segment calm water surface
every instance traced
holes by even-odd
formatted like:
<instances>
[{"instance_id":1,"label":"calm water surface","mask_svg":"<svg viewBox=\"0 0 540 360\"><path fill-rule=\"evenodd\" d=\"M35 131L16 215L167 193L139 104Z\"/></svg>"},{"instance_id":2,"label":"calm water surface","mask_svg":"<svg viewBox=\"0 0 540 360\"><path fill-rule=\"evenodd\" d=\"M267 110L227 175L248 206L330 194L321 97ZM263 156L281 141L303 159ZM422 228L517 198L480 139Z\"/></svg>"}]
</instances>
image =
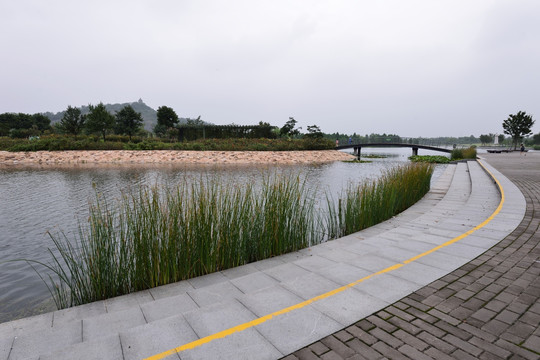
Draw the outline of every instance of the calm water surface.
<instances>
[{"instance_id":1,"label":"calm water surface","mask_svg":"<svg viewBox=\"0 0 540 360\"><path fill-rule=\"evenodd\" d=\"M299 174L307 178L307 187L317 189L321 196L327 193L337 194L350 183L378 177L384 169L406 162L411 149L369 149L362 149L362 154L375 153L389 155L384 159L373 159L373 163L357 164L338 162L320 165L268 166L243 166L119 165L51 167L0 167L0 323L11 320L55 309L45 284L27 262L12 260L23 259L51 263L51 251L56 253L48 232L55 234L64 233L68 239L74 239L80 222L84 227L88 217L89 204L94 202L97 192L109 200L119 198L122 191L130 187L141 185L165 184L171 186L185 179L198 179L202 175L218 176L225 181L232 180L238 183L259 181L263 176L277 172ZM49 275L42 266L33 265L45 279ZM443 170L444 166L437 166L435 177ZM440 154L424 152L423 154Z\"/></svg>"}]
</instances>

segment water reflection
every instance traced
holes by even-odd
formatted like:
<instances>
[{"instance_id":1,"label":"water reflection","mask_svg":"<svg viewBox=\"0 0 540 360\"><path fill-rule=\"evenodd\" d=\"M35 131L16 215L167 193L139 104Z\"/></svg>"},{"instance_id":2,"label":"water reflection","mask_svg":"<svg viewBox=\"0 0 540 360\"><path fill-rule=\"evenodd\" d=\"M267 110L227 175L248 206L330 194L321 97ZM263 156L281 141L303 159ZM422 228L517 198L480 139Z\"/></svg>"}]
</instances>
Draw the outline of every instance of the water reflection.
<instances>
[{"instance_id":1,"label":"water reflection","mask_svg":"<svg viewBox=\"0 0 540 360\"><path fill-rule=\"evenodd\" d=\"M68 239L73 239L78 231L78 221L84 224L88 216L89 203L93 203L97 192L109 201L120 198L122 190L145 184L164 184L170 187L183 181L197 180L202 176L218 177L224 181L233 181L238 184L255 183L274 173L297 174L306 179L306 186L317 190L321 200L325 199L325 193L336 195L350 183L377 177L385 169L406 161L411 149L364 149L363 154L373 153L390 155L382 159L372 159L372 163L356 164L339 162L313 165L277 165L269 166L237 165L233 166L199 165L102 165L58 166L5 167L0 169L0 322L6 321L54 309L46 286L29 264L13 259L27 259L46 263L50 263L49 249L54 252L54 245L47 233L65 233ZM46 272L41 272L44 279L48 276ZM443 170L439 167L437 173Z\"/></svg>"}]
</instances>

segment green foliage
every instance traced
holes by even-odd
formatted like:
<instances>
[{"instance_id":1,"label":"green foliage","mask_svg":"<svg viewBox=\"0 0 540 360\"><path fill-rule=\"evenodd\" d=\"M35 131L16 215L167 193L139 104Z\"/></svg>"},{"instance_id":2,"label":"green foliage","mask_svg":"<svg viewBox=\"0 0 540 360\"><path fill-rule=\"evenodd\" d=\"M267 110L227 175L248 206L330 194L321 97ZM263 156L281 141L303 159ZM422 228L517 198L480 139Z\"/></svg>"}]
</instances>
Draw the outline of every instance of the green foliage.
<instances>
[{"instance_id":1,"label":"green foliage","mask_svg":"<svg viewBox=\"0 0 540 360\"><path fill-rule=\"evenodd\" d=\"M157 123L154 128L154 132L159 136L164 136L167 130L167 129L175 127L178 124L179 120L178 116L175 111L171 108L166 106L160 106L157 110Z\"/></svg>"},{"instance_id":2,"label":"green foliage","mask_svg":"<svg viewBox=\"0 0 540 360\"><path fill-rule=\"evenodd\" d=\"M143 119L144 123L144 129L151 132L156 124L157 119L157 115L156 111L147 105L140 98L137 102L123 103L109 104L105 104L107 111L114 114L120 110L127 105L131 106L136 112L140 113ZM43 114L50 118L53 125L59 124L65 113L65 111L55 113L49 112ZM77 108L81 111L81 115L87 115L90 111L88 106L82 106Z\"/></svg>"},{"instance_id":3,"label":"green foliage","mask_svg":"<svg viewBox=\"0 0 540 360\"><path fill-rule=\"evenodd\" d=\"M81 110L79 108L68 106L59 124L60 129L67 134L75 135L79 135L83 129L86 121L86 116L81 114Z\"/></svg>"},{"instance_id":4,"label":"green foliage","mask_svg":"<svg viewBox=\"0 0 540 360\"><path fill-rule=\"evenodd\" d=\"M15 151L68 150L189 150L208 151L212 150L229 151L280 151L323 150L333 149L333 143L325 139L297 139L293 140L281 139L247 139L243 138L237 139L203 139L187 142L173 142L169 139L147 138L135 136L131 137L119 135L108 135L106 141L100 140L98 136L82 135L78 136L58 135L48 135L34 141L26 139L12 139L0 138L0 150Z\"/></svg>"},{"instance_id":5,"label":"green foliage","mask_svg":"<svg viewBox=\"0 0 540 360\"><path fill-rule=\"evenodd\" d=\"M436 155L438 156L424 155L415 155L409 157L409 160L413 162L437 163L441 164L445 164L450 162L450 158L443 156Z\"/></svg>"},{"instance_id":6,"label":"green foliage","mask_svg":"<svg viewBox=\"0 0 540 360\"><path fill-rule=\"evenodd\" d=\"M488 135L480 135L479 140L480 138L480 142L484 145L489 143L493 143L494 137L493 133Z\"/></svg>"},{"instance_id":7,"label":"green foliage","mask_svg":"<svg viewBox=\"0 0 540 360\"><path fill-rule=\"evenodd\" d=\"M115 122L115 117L109 113L103 103L99 103L97 106L89 105L89 109L90 111L87 116L86 124L86 128L89 133L99 133L103 136L103 141L106 141L106 134L113 129Z\"/></svg>"},{"instance_id":8,"label":"green foliage","mask_svg":"<svg viewBox=\"0 0 540 360\"><path fill-rule=\"evenodd\" d=\"M330 239L338 238L364 229L386 220L410 207L429 191L431 178L433 171L432 165L425 163L412 163L405 166L397 167L388 170L377 180L349 186L341 195L337 202L328 197L328 217L326 221L326 230Z\"/></svg>"},{"instance_id":9,"label":"green foliage","mask_svg":"<svg viewBox=\"0 0 540 360\"><path fill-rule=\"evenodd\" d=\"M477 155L477 152L475 147L472 146L468 148L457 148L452 151L451 156L451 160L473 159L476 159Z\"/></svg>"},{"instance_id":10,"label":"green foliage","mask_svg":"<svg viewBox=\"0 0 540 360\"><path fill-rule=\"evenodd\" d=\"M42 114L39 113L32 115L32 125L37 127L38 130L42 133L46 130L50 129L51 127L51 122L49 118Z\"/></svg>"},{"instance_id":11,"label":"green foliage","mask_svg":"<svg viewBox=\"0 0 540 360\"><path fill-rule=\"evenodd\" d=\"M116 115L115 132L117 134L124 135L128 135L130 139L134 135L142 128L143 120L141 114L136 112L131 106L127 105L119 111Z\"/></svg>"},{"instance_id":12,"label":"green foliage","mask_svg":"<svg viewBox=\"0 0 540 360\"><path fill-rule=\"evenodd\" d=\"M59 258L53 256L55 265L51 267L60 278L60 284L52 286L54 298L59 308L76 305L129 293L221 270L300 249L320 241L322 237L315 232L316 224L313 214L314 200L299 178L276 178L265 180L260 189L251 184L243 186L207 179L193 184L183 183L173 189L143 187L125 194L119 204L113 208L99 199L91 208L88 227L81 228L77 250L69 241L60 237L51 236L60 253Z\"/></svg>"},{"instance_id":13,"label":"green foliage","mask_svg":"<svg viewBox=\"0 0 540 360\"><path fill-rule=\"evenodd\" d=\"M262 185L225 183L218 178L203 178L191 184L184 182L174 188L142 187L125 193L118 203L111 206L99 196L91 208L88 226L81 224L76 246L63 236L51 236L60 255L56 256L51 252L53 263L46 266L55 273L58 281L50 277L51 284L49 288L58 307L63 308L117 296L214 272L294 251L374 225L406 209L423 196L429 189L432 167L425 164L413 164L387 171L379 180L348 187L336 204L330 203L326 220L317 217L315 197L299 177L274 175L263 180Z\"/></svg>"},{"instance_id":14,"label":"green foliage","mask_svg":"<svg viewBox=\"0 0 540 360\"><path fill-rule=\"evenodd\" d=\"M300 133L299 129L295 129L297 122L293 117L289 117L289 119L285 124L280 130L280 135L283 137L289 137L293 138L299 135Z\"/></svg>"},{"instance_id":15,"label":"green foliage","mask_svg":"<svg viewBox=\"0 0 540 360\"><path fill-rule=\"evenodd\" d=\"M510 114L508 119L504 120L502 125L504 130L504 133L509 135L513 138L514 149L517 148L517 144L521 141L522 137L532 134L531 129L535 121L533 120L531 115L527 115L526 112L520 111L516 114Z\"/></svg>"},{"instance_id":16,"label":"green foliage","mask_svg":"<svg viewBox=\"0 0 540 360\"><path fill-rule=\"evenodd\" d=\"M270 139L275 137L272 127L267 123L260 122L259 125L220 125L206 124L202 125L196 122L188 122L188 124L184 124L168 129L168 133L171 138L177 138L182 141L191 141L203 139L230 139L247 138L251 139L266 138Z\"/></svg>"},{"instance_id":17,"label":"green foliage","mask_svg":"<svg viewBox=\"0 0 540 360\"><path fill-rule=\"evenodd\" d=\"M0 136L10 136L13 138L23 138L31 136L36 136L42 134L51 128L50 124L50 120L47 116L38 113L33 115L21 113L16 114L14 113L4 113L0 115Z\"/></svg>"},{"instance_id":18,"label":"green foliage","mask_svg":"<svg viewBox=\"0 0 540 360\"><path fill-rule=\"evenodd\" d=\"M540 133L533 135L533 145L540 145Z\"/></svg>"},{"instance_id":19,"label":"green foliage","mask_svg":"<svg viewBox=\"0 0 540 360\"><path fill-rule=\"evenodd\" d=\"M307 126L307 132L304 136L304 138L313 139L321 139L323 138L323 134L320 128L316 125L310 125L312 126Z\"/></svg>"}]
</instances>

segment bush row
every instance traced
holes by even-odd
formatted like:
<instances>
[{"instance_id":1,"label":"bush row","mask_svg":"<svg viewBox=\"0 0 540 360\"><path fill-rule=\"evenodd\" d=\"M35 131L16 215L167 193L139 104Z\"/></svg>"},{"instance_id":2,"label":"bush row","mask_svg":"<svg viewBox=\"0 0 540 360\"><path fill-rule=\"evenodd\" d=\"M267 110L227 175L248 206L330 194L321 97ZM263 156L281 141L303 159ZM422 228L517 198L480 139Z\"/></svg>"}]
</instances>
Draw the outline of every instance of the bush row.
<instances>
[{"instance_id":1,"label":"bush row","mask_svg":"<svg viewBox=\"0 0 540 360\"><path fill-rule=\"evenodd\" d=\"M130 142L128 136L109 136L106 142L95 136L65 136L52 135L31 139L13 139L5 137L0 138L0 150L5 150L15 152L38 151L88 150L188 150L207 151L211 150L228 151L281 151L304 150L323 150L335 148L333 142L326 139L268 139L264 138L258 139L203 139L186 142L171 142L167 139L133 137Z\"/></svg>"}]
</instances>

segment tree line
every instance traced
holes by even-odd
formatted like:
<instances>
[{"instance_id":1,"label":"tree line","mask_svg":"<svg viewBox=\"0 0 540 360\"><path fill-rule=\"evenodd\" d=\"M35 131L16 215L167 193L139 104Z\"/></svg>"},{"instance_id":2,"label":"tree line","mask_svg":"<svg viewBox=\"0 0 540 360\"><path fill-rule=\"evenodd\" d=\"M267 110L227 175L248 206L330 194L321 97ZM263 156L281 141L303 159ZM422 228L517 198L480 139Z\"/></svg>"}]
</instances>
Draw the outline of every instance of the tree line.
<instances>
[{"instance_id":1,"label":"tree line","mask_svg":"<svg viewBox=\"0 0 540 360\"><path fill-rule=\"evenodd\" d=\"M328 139L342 145L349 143L411 143L436 146L440 145L481 143L485 145L495 143L495 134L483 134L478 137L472 135L467 137L405 138L395 134L360 134L323 133L317 125L307 126L306 133L302 133L300 128L296 127L297 121L292 117L280 128L265 122L248 126L234 125L216 125L207 123L199 119L187 119L187 123L180 123L179 118L174 109L161 105L157 110L157 123L152 130L156 136L180 141L204 138L285 138ZM0 114L0 136L8 136L14 138L31 138L47 132L72 135L87 134L99 134L105 142L107 134L126 135L130 138L136 135L148 135L143 128L143 119L140 113L135 111L131 105L127 105L112 115L102 102L96 105L88 105L88 114L83 114L80 108L68 106L59 122L53 125L48 117L43 114L6 113ZM509 138L501 134L497 136L498 144L511 142L515 147L522 141L527 145L540 145L540 133L533 135L531 129L534 123L533 117L520 110L517 114L511 114L502 124L504 132Z\"/></svg>"}]
</instances>

